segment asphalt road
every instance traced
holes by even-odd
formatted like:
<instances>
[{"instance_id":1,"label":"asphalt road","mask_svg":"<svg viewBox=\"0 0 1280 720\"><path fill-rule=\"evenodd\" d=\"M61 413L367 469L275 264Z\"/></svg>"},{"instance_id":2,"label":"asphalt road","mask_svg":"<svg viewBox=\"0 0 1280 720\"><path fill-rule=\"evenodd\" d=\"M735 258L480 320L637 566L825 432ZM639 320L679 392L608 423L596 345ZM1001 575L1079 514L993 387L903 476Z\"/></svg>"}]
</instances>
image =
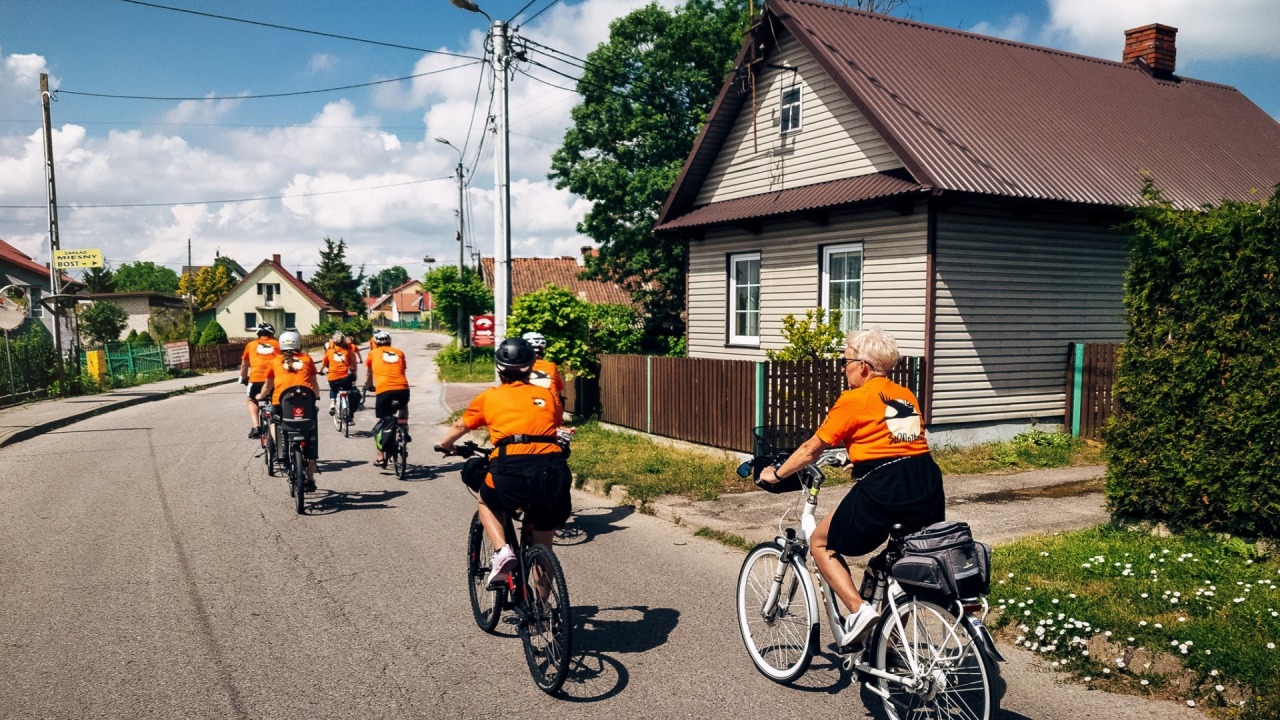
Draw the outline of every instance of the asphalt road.
<instances>
[{"instance_id":1,"label":"asphalt road","mask_svg":"<svg viewBox=\"0 0 1280 720\"><path fill-rule=\"evenodd\" d=\"M357 437L341 438L327 422L321 426L321 474L306 517L294 514L284 479L267 476L255 441L249 441L241 386L229 385L103 415L0 450L0 716L7 718L485 718L717 718L802 713L825 717L874 717L831 655L821 657L795 687L776 686L755 672L740 645L732 610L733 587L742 553L690 535L688 530L591 496L575 495L575 514L556 549L565 566L574 610L577 661L562 698L547 698L532 685L512 626L500 624L498 637L481 633L471 619L464 579L465 532L476 503L452 470L430 452L445 414L430 369L426 336L401 333L413 380L411 476L406 482L372 466L369 413L357 420ZM1020 653L1003 669L1009 684L1007 719L1200 718L1186 707L1106 694L1059 682Z\"/></svg>"}]
</instances>

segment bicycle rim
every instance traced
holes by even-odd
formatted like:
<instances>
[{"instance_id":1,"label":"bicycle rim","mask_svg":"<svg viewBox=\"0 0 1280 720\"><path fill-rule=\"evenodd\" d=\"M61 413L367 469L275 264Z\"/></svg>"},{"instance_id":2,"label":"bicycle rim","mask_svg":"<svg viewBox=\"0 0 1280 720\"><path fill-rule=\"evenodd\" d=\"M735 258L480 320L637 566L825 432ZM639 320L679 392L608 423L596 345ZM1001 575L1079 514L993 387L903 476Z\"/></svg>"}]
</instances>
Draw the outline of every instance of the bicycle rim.
<instances>
[{"instance_id":1,"label":"bicycle rim","mask_svg":"<svg viewBox=\"0 0 1280 720\"><path fill-rule=\"evenodd\" d=\"M477 514L473 515L468 535L467 558L468 588L473 616L480 629L491 634L498 623L503 608L506 590L502 589L490 591L486 586L486 579L491 568L490 563L495 550L484 529Z\"/></svg>"},{"instance_id":2,"label":"bicycle rim","mask_svg":"<svg viewBox=\"0 0 1280 720\"><path fill-rule=\"evenodd\" d=\"M340 429L345 437L349 436L351 420L349 401L346 397L342 397L339 402L338 417L341 418L341 427Z\"/></svg>"},{"instance_id":3,"label":"bicycle rim","mask_svg":"<svg viewBox=\"0 0 1280 720\"><path fill-rule=\"evenodd\" d=\"M949 720L990 720L998 715L998 699L993 691L994 665L984 654L966 627L944 608L922 600L910 600L900 606L897 616L901 626L888 616L881 623L874 650L875 667L890 673L911 676L913 657L919 687L912 691L888 680L878 680L878 686L890 695L884 701L885 712L891 720L942 718Z\"/></svg>"},{"instance_id":4,"label":"bicycle rim","mask_svg":"<svg viewBox=\"0 0 1280 720\"><path fill-rule=\"evenodd\" d=\"M536 685L547 694L557 694L567 677L571 652L572 619L567 588L562 568L553 552L547 546L539 544L528 549L525 554L527 573L524 584L525 604L528 615L521 624L520 633L527 663Z\"/></svg>"},{"instance_id":5,"label":"bicycle rim","mask_svg":"<svg viewBox=\"0 0 1280 720\"><path fill-rule=\"evenodd\" d=\"M291 473L295 503L296 514L305 514L306 459L300 447L295 446L292 456Z\"/></svg>"},{"instance_id":6,"label":"bicycle rim","mask_svg":"<svg viewBox=\"0 0 1280 720\"><path fill-rule=\"evenodd\" d=\"M270 436L269 428L266 432L267 438L265 445L264 455L267 472L269 476L275 476L276 472L274 463L274 459L276 450L274 441Z\"/></svg>"},{"instance_id":7,"label":"bicycle rim","mask_svg":"<svg viewBox=\"0 0 1280 720\"><path fill-rule=\"evenodd\" d=\"M744 561L737 582L736 607L739 629L750 659L760 672L775 682L788 683L802 675L810 664L818 639L818 624L810 609L816 604L810 596L812 586L804 582L800 575L799 561L794 559L784 567L776 608L766 615L763 610L774 587L776 572L783 550L775 541L755 546Z\"/></svg>"},{"instance_id":8,"label":"bicycle rim","mask_svg":"<svg viewBox=\"0 0 1280 720\"><path fill-rule=\"evenodd\" d=\"M406 477L407 471L407 445L404 439L404 431L397 431L396 435L397 439L397 446L395 452L392 454L395 473L398 478L402 480Z\"/></svg>"}]
</instances>

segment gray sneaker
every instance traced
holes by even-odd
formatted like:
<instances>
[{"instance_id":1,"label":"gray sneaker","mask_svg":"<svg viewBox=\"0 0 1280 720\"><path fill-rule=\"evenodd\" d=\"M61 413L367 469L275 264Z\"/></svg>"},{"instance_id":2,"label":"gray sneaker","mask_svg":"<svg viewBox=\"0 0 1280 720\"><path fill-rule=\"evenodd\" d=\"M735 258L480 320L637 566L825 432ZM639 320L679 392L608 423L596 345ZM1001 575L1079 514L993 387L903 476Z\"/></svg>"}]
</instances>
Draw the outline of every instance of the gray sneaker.
<instances>
[{"instance_id":1,"label":"gray sneaker","mask_svg":"<svg viewBox=\"0 0 1280 720\"><path fill-rule=\"evenodd\" d=\"M879 614L869 603L863 603L856 612L850 613L845 619L843 627L843 633L840 644L842 646L848 646L861 639L871 632L875 625L875 621L879 618Z\"/></svg>"}]
</instances>

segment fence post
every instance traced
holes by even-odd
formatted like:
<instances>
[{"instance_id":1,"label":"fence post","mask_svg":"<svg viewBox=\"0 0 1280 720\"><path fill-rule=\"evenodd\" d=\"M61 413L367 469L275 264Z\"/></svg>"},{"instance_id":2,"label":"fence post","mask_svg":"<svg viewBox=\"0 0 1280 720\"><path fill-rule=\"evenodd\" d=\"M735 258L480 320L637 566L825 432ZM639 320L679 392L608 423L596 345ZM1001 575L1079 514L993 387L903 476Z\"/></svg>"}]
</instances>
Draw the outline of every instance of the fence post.
<instances>
[{"instance_id":1,"label":"fence post","mask_svg":"<svg viewBox=\"0 0 1280 720\"><path fill-rule=\"evenodd\" d=\"M646 394L646 433L652 433L652 356L645 356L646 363L646 378L645 382Z\"/></svg>"},{"instance_id":2,"label":"fence post","mask_svg":"<svg viewBox=\"0 0 1280 720\"><path fill-rule=\"evenodd\" d=\"M1075 437L1080 437L1080 424L1084 362L1084 343L1071 343L1073 364L1071 435Z\"/></svg>"},{"instance_id":3,"label":"fence post","mask_svg":"<svg viewBox=\"0 0 1280 720\"><path fill-rule=\"evenodd\" d=\"M764 425L766 363L758 360L755 364L755 404L754 427L760 427Z\"/></svg>"}]
</instances>

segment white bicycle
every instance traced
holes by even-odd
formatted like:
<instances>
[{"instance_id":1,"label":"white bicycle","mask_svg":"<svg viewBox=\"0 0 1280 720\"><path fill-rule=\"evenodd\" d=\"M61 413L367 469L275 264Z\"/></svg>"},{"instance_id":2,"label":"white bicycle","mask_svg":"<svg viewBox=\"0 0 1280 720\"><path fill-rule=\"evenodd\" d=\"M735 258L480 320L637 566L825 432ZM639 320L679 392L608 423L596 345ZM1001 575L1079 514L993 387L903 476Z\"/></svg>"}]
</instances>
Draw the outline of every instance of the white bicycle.
<instances>
[{"instance_id":1,"label":"white bicycle","mask_svg":"<svg viewBox=\"0 0 1280 720\"><path fill-rule=\"evenodd\" d=\"M838 649L844 669L854 671L867 689L881 698L890 720L942 719L989 720L999 717L999 703L1005 688L996 662L1003 661L982 621L988 608L985 598L950 600L909 593L893 578L889 569L901 558L905 530L895 524L887 547L868 564L861 589L862 597L881 612L875 631L864 640ZM842 619L834 595L809 567L809 540L817 524L814 514L824 477L818 462L791 476L805 495L798 536L795 527L782 528L790 507L779 520L780 537L753 547L745 559L737 581L736 608L741 635L752 662L761 673L777 683L791 683L806 671L820 641L818 597L815 587L821 588L828 622L839 647ZM789 454L778 452L743 464L738 473L745 477L767 465L779 463Z\"/></svg>"}]
</instances>

